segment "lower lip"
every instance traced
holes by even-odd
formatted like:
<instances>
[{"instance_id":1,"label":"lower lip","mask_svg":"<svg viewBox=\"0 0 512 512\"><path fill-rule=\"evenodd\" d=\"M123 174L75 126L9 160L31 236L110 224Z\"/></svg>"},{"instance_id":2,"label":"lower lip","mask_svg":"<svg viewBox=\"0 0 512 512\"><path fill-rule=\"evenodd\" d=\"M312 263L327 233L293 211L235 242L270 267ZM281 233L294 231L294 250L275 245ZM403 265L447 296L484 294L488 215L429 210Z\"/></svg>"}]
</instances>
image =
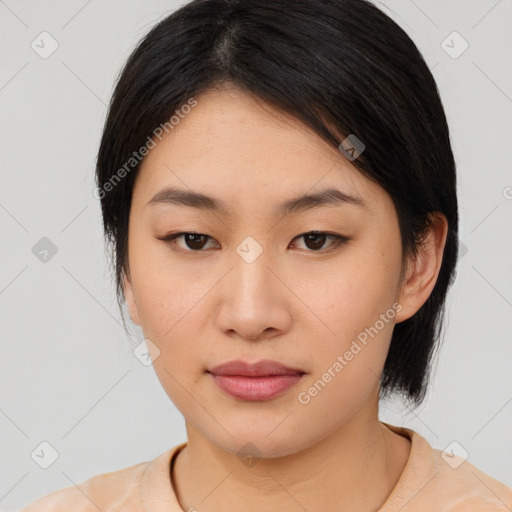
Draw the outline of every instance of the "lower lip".
<instances>
[{"instance_id":1,"label":"lower lip","mask_svg":"<svg viewBox=\"0 0 512 512\"><path fill-rule=\"evenodd\" d=\"M301 374L276 375L259 377L252 377L232 375L227 376L211 374L216 384L226 393L236 398L252 401L260 401L269 400L287 391L299 382L303 378Z\"/></svg>"}]
</instances>

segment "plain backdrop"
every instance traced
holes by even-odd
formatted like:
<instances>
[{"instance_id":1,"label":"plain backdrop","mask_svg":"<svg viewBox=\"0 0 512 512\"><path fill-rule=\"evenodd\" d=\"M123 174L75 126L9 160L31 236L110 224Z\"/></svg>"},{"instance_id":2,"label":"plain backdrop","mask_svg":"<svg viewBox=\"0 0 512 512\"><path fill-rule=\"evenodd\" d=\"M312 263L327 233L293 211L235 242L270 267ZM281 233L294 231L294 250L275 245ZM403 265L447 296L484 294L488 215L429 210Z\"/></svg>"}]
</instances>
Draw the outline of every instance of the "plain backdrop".
<instances>
[{"instance_id":1,"label":"plain backdrop","mask_svg":"<svg viewBox=\"0 0 512 512\"><path fill-rule=\"evenodd\" d=\"M186 439L183 418L162 389L151 366L143 366L132 351L144 339L140 329L128 338L121 324L103 240L99 202L93 195L95 158L108 103L118 72L140 38L155 24L180 4L170 0L51 0L43 2L23 0L0 0L0 145L1 171L0 202L1 249L0 282L0 509L14 510L49 492L78 483L94 475L127 467L152 458ZM381 420L415 429L437 448L453 447L485 472L512 487L512 170L512 135L511 0L398 0L376 4L408 32L423 54L437 82L449 122L458 172L461 247L456 281L448 296L445 337L432 378L432 387L423 406L411 412L397 402L382 405ZM45 470L37 453L57 459Z\"/></svg>"}]
</instances>

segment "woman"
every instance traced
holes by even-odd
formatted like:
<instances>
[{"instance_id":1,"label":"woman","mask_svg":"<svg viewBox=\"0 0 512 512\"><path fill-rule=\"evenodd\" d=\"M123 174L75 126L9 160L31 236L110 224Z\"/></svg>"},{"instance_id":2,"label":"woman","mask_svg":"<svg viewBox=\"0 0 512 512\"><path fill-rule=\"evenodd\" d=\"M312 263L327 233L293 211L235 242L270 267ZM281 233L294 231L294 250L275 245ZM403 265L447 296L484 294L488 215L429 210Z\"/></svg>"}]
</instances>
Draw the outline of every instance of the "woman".
<instances>
[{"instance_id":1,"label":"woman","mask_svg":"<svg viewBox=\"0 0 512 512\"><path fill-rule=\"evenodd\" d=\"M455 167L445 115L433 77L413 42L394 22L366 0L234 0L194 0L156 25L131 55L116 85L97 158L97 195L101 202L106 237L112 244L119 301L126 301L132 321L143 328L150 360L166 393L185 417L188 441L172 448L154 460L100 476L44 497L23 510L249 511L263 510L410 511L511 510L512 490L452 453L441 453L416 432L378 421L379 398L396 394L418 406L426 394L432 354L439 342L444 303L455 272L458 225Z\"/></svg>"}]
</instances>

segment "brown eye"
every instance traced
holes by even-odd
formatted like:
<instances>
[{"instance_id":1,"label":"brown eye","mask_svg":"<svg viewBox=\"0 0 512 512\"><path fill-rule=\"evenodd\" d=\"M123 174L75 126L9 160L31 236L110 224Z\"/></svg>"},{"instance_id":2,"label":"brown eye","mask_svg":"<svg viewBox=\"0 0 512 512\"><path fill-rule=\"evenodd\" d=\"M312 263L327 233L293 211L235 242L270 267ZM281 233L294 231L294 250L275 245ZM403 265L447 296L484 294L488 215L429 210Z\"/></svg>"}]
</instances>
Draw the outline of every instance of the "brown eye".
<instances>
[{"instance_id":1,"label":"brown eye","mask_svg":"<svg viewBox=\"0 0 512 512\"><path fill-rule=\"evenodd\" d=\"M188 248L195 250L199 250L203 248L208 237L207 235L201 234L190 233L186 233L184 236L184 240Z\"/></svg>"},{"instance_id":2,"label":"brown eye","mask_svg":"<svg viewBox=\"0 0 512 512\"><path fill-rule=\"evenodd\" d=\"M200 252L204 249L206 244L209 239L214 240L207 235L199 233L191 233L183 232L181 233L172 234L164 237L157 237L158 239L163 241L167 243L173 247L176 246L178 251L189 252ZM179 238L183 238L185 245L177 243L177 239L181 239Z\"/></svg>"},{"instance_id":3,"label":"brown eye","mask_svg":"<svg viewBox=\"0 0 512 512\"><path fill-rule=\"evenodd\" d=\"M325 244L328 239L332 239L331 247L327 251L337 247L343 244L349 240L349 238L342 236L333 234L329 234L324 232L318 231L314 231L302 234L295 239L303 239L307 248L311 252L319 252L323 249Z\"/></svg>"},{"instance_id":4,"label":"brown eye","mask_svg":"<svg viewBox=\"0 0 512 512\"><path fill-rule=\"evenodd\" d=\"M327 238L327 234L317 233L310 233L303 236L306 242L307 247L311 249L316 250L321 249L325 242Z\"/></svg>"}]
</instances>

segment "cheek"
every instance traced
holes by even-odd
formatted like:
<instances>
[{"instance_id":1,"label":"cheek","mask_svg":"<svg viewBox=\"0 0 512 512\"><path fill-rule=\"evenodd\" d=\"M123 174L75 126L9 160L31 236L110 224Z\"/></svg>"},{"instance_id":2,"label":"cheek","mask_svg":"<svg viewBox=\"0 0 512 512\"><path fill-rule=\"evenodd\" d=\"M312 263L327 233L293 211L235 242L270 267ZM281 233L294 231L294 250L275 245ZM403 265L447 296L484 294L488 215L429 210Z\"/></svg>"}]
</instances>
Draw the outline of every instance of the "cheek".
<instances>
[{"instance_id":1,"label":"cheek","mask_svg":"<svg viewBox=\"0 0 512 512\"><path fill-rule=\"evenodd\" d=\"M207 282L203 285L195 279L177 272L157 273L147 270L141 278L138 293L138 309L144 336L152 341L158 349L158 356L153 362L153 367L164 389L178 409L190 407L190 395L184 390L189 389L196 384L201 375L199 371L204 365L204 348L202 344L205 337L204 333L205 321L208 317L204 309L205 303L204 298L209 289Z\"/></svg>"},{"instance_id":2,"label":"cheek","mask_svg":"<svg viewBox=\"0 0 512 512\"><path fill-rule=\"evenodd\" d=\"M396 294L396 284L399 273L399 265L388 258L379 253L369 254L359 253L352 261L348 260L343 263L339 271L329 279L323 279L322 294L315 293L320 301L318 308L323 310L326 316L326 321L337 334L345 336L355 336L365 328L374 323L393 305Z\"/></svg>"},{"instance_id":3,"label":"cheek","mask_svg":"<svg viewBox=\"0 0 512 512\"><path fill-rule=\"evenodd\" d=\"M331 389L326 393L322 391L323 399L340 400L344 403L357 403L363 395L368 394L377 381L385 361L393 329L395 316L398 308L394 307L396 282L398 278L399 264L391 257L391 252L373 250L365 253L361 252L353 259L344 260L343 268L329 279L322 275L318 278L322 283L323 294L318 294L319 287L312 286L309 292L318 299L313 307L329 330L320 324L316 337L315 373L311 381L318 381L318 389L328 382L325 387Z\"/></svg>"},{"instance_id":4,"label":"cheek","mask_svg":"<svg viewBox=\"0 0 512 512\"><path fill-rule=\"evenodd\" d=\"M197 339L195 337L201 330L205 315L203 309L203 299L210 289L209 283L181 275L153 274L147 271L137 290L138 309L142 327L147 336L152 337L160 344L170 345L182 339L184 344L188 338Z\"/></svg>"},{"instance_id":5,"label":"cheek","mask_svg":"<svg viewBox=\"0 0 512 512\"><path fill-rule=\"evenodd\" d=\"M130 235L130 266L135 297L142 328L147 336L161 342L172 339L176 330L181 328L181 324L191 323L190 318L196 315L195 306L199 304L203 295L207 292L204 281L195 277L193 270L193 265L184 266L179 264L176 259L171 258L170 251L162 241L156 241L149 232L134 228Z\"/></svg>"}]
</instances>

